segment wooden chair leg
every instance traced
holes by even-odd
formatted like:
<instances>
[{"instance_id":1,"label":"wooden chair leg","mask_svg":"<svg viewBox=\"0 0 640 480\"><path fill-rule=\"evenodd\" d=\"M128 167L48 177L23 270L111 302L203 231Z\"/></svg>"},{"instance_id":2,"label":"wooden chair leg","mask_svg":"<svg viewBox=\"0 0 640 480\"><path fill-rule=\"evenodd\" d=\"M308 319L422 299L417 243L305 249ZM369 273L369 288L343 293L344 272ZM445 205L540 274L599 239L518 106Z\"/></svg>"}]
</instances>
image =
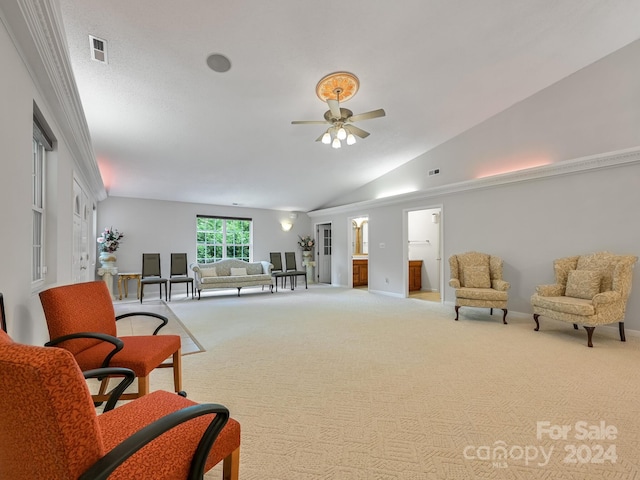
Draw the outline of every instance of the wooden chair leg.
<instances>
[{"instance_id":1,"label":"wooden chair leg","mask_svg":"<svg viewBox=\"0 0 640 480\"><path fill-rule=\"evenodd\" d=\"M624 327L624 322L619 322L619 327L620 339L623 343L624 342L626 341Z\"/></svg>"},{"instance_id":2,"label":"wooden chair leg","mask_svg":"<svg viewBox=\"0 0 640 480\"><path fill-rule=\"evenodd\" d=\"M107 393L109 382L110 377L106 377L101 380L101 381L98 394L97 396L93 395L94 401L99 402L105 401L108 397Z\"/></svg>"},{"instance_id":3,"label":"wooden chair leg","mask_svg":"<svg viewBox=\"0 0 640 480\"><path fill-rule=\"evenodd\" d=\"M223 480L238 480L239 476L239 465L240 447L235 450L223 460Z\"/></svg>"},{"instance_id":4,"label":"wooden chair leg","mask_svg":"<svg viewBox=\"0 0 640 480\"><path fill-rule=\"evenodd\" d=\"M588 339L588 347L593 347L592 340L593 333L595 329L595 327L590 327L584 326L585 330L587 331Z\"/></svg>"},{"instance_id":5,"label":"wooden chair leg","mask_svg":"<svg viewBox=\"0 0 640 480\"><path fill-rule=\"evenodd\" d=\"M179 348L173 355L173 365L174 387L175 391L178 392L182 391L182 377L181 354L181 349Z\"/></svg>"},{"instance_id":6,"label":"wooden chair leg","mask_svg":"<svg viewBox=\"0 0 640 480\"><path fill-rule=\"evenodd\" d=\"M459 316L458 312L460 307L456 305L455 308L456 317L455 318L456 322L458 319L458 314Z\"/></svg>"},{"instance_id":7,"label":"wooden chair leg","mask_svg":"<svg viewBox=\"0 0 640 480\"><path fill-rule=\"evenodd\" d=\"M138 377L138 396L141 397L149 393L149 377L148 375L144 377Z\"/></svg>"},{"instance_id":8,"label":"wooden chair leg","mask_svg":"<svg viewBox=\"0 0 640 480\"><path fill-rule=\"evenodd\" d=\"M507 314L508 310L506 309L502 309L504 313L503 316L503 324L507 324L506 319Z\"/></svg>"}]
</instances>

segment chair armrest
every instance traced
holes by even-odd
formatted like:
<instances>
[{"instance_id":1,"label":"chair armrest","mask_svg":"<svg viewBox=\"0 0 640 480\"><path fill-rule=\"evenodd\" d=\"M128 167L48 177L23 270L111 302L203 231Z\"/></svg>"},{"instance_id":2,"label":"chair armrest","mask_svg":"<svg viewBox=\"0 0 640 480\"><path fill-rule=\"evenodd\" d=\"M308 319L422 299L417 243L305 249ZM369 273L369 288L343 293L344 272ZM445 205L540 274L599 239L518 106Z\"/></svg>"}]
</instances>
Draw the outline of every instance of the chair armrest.
<instances>
[{"instance_id":1,"label":"chair armrest","mask_svg":"<svg viewBox=\"0 0 640 480\"><path fill-rule=\"evenodd\" d=\"M621 300L621 296L619 292L613 291L605 291L607 292L602 292L595 295L592 300L594 306L606 305L607 304L614 303Z\"/></svg>"},{"instance_id":2,"label":"chair armrest","mask_svg":"<svg viewBox=\"0 0 640 480\"><path fill-rule=\"evenodd\" d=\"M267 261L261 261L260 263L262 264L263 274L270 274L271 272L272 267L273 267L271 263Z\"/></svg>"},{"instance_id":3,"label":"chair armrest","mask_svg":"<svg viewBox=\"0 0 640 480\"><path fill-rule=\"evenodd\" d=\"M449 282L449 286L456 289L461 288L461 285L459 279L451 279Z\"/></svg>"},{"instance_id":4,"label":"chair armrest","mask_svg":"<svg viewBox=\"0 0 640 480\"><path fill-rule=\"evenodd\" d=\"M191 269L194 273L194 279L196 287L196 288L200 288L199 287L202 282L202 279L201 270L198 264L197 263L193 263L189 265Z\"/></svg>"},{"instance_id":5,"label":"chair armrest","mask_svg":"<svg viewBox=\"0 0 640 480\"><path fill-rule=\"evenodd\" d=\"M147 316L156 318L161 320L162 324L160 325L154 330L153 335L156 335L160 329L167 325L168 321L167 317L160 314L155 313L151 312L129 312L131 313L126 313L119 315L115 317L116 321L125 318L135 316Z\"/></svg>"},{"instance_id":6,"label":"chair armrest","mask_svg":"<svg viewBox=\"0 0 640 480\"><path fill-rule=\"evenodd\" d=\"M507 291L510 287L510 283L506 281L499 279L492 281L492 288L499 291Z\"/></svg>"},{"instance_id":7,"label":"chair armrest","mask_svg":"<svg viewBox=\"0 0 640 480\"><path fill-rule=\"evenodd\" d=\"M48 342L44 343L46 347L55 346L65 341L74 339L87 338L93 338L108 342L114 345L114 349L105 357L102 364L102 368L108 367L111 358L124 347L124 342L118 338L104 333L96 332L77 332L77 333L66 335L52 339Z\"/></svg>"},{"instance_id":8,"label":"chair armrest","mask_svg":"<svg viewBox=\"0 0 640 480\"><path fill-rule=\"evenodd\" d=\"M551 284L549 285L538 285L536 288L536 293L541 296L563 296L565 291L565 287L559 284Z\"/></svg>"},{"instance_id":9,"label":"chair armrest","mask_svg":"<svg viewBox=\"0 0 640 480\"><path fill-rule=\"evenodd\" d=\"M122 442L97 461L79 477L79 480L107 480L110 474L136 452L156 438L175 427L187 421L197 417L214 413L214 417L202 436L191 463L191 468L188 479L203 478L205 463L209 452L218 435L229 419L229 412L226 407L216 404L202 404L190 406L167 415L146 426Z\"/></svg>"},{"instance_id":10,"label":"chair armrest","mask_svg":"<svg viewBox=\"0 0 640 480\"><path fill-rule=\"evenodd\" d=\"M83 373L85 379L92 378L96 378L101 379L105 377L120 376L124 377L119 383L111 392L109 398L104 407L103 413L112 410L117 402L128 386L132 384L135 378L135 374L132 369L117 367L105 368L93 369L85 371Z\"/></svg>"}]
</instances>

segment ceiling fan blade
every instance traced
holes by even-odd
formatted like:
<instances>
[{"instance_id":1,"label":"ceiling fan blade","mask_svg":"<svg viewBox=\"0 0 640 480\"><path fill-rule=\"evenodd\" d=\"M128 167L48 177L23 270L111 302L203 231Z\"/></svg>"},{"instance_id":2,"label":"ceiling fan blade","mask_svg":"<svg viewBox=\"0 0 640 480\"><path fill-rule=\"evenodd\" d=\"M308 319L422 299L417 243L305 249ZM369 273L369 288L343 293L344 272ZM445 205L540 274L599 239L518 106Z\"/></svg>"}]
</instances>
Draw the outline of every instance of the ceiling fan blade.
<instances>
[{"instance_id":1,"label":"ceiling fan blade","mask_svg":"<svg viewBox=\"0 0 640 480\"><path fill-rule=\"evenodd\" d=\"M341 117L341 113L338 100L331 99L327 99L327 103L330 109L332 116L336 119L340 119Z\"/></svg>"},{"instance_id":2,"label":"ceiling fan blade","mask_svg":"<svg viewBox=\"0 0 640 480\"><path fill-rule=\"evenodd\" d=\"M375 118L382 117L386 115L384 109L380 109L368 112L354 115L348 118L347 121L352 122Z\"/></svg>"},{"instance_id":3,"label":"ceiling fan blade","mask_svg":"<svg viewBox=\"0 0 640 480\"><path fill-rule=\"evenodd\" d=\"M323 133L314 141L318 142L321 141L325 133Z\"/></svg>"},{"instance_id":4,"label":"ceiling fan blade","mask_svg":"<svg viewBox=\"0 0 640 480\"><path fill-rule=\"evenodd\" d=\"M369 133L359 128L354 125L348 124L350 125L344 125L344 128L349 132L361 138L365 138L370 135Z\"/></svg>"},{"instance_id":5,"label":"ceiling fan blade","mask_svg":"<svg viewBox=\"0 0 640 480\"><path fill-rule=\"evenodd\" d=\"M295 124L329 124L332 122L324 121L293 121L290 123Z\"/></svg>"}]
</instances>

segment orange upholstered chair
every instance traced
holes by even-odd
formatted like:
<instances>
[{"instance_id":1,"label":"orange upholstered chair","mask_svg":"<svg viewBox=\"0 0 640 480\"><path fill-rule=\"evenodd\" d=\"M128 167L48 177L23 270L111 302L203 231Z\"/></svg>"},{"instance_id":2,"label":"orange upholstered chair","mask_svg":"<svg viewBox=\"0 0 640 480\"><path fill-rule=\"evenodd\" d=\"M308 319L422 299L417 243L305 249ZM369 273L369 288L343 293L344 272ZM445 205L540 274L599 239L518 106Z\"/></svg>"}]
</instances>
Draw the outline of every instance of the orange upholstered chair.
<instances>
[{"instance_id":1,"label":"orange upholstered chair","mask_svg":"<svg viewBox=\"0 0 640 480\"><path fill-rule=\"evenodd\" d=\"M223 480L237 480L239 467L240 427L238 422L230 418L226 407L214 404L197 404L174 393L157 391L102 414L98 415L82 373L72 354L66 350L13 343L6 333L0 330L0 383L2 390L0 397L0 478L16 480L45 479L49 480L146 479L202 479L204 472L223 460Z\"/></svg>"},{"instance_id":2,"label":"orange upholstered chair","mask_svg":"<svg viewBox=\"0 0 640 480\"><path fill-rule=\"evenodd\" d=\"M70 351L83 371L97 368L112 367L122 367L132 369L138 379L138 393L123 394L122 399L127 400L139 397L149 392L149 375L154 368L173 367L175 392L180 392L182 388L181 363L181 341L178 335L155 335L168 322L167 318L159 314L148 312L138 312L123 314L116 317L109 292L103 280L51 288L39 293L51 339L45 346L58 346ZM155 317L163 323L151 335L117 337L116 320L139 315ZM107 399L106 391L108 379L104 379L99 394L94 395L94 401L99 402ZM173 360L163 364L170 356Z\"/></svg>"}]
</instances>

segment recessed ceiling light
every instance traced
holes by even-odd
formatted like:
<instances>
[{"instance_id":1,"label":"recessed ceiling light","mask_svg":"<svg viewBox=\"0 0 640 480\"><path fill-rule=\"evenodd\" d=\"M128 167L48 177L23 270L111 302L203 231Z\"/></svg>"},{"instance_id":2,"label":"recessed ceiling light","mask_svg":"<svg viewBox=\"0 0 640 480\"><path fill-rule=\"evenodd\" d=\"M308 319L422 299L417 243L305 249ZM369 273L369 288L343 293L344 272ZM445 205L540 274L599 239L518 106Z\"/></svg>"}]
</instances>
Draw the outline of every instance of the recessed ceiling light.
<instances>
[{"instance_id":1,"label":"recessed ceiling light","mask_svg":"<svg viewBox=\"0 0 640 480\"><path fill-rule=\"evenodd\" d=\"M227 72L231 67L231 63L229 59L225 56L221 54L212 54L207 57L206 63L210 68L215 71L221 73Z\"/></svg>"}]
</instances>

